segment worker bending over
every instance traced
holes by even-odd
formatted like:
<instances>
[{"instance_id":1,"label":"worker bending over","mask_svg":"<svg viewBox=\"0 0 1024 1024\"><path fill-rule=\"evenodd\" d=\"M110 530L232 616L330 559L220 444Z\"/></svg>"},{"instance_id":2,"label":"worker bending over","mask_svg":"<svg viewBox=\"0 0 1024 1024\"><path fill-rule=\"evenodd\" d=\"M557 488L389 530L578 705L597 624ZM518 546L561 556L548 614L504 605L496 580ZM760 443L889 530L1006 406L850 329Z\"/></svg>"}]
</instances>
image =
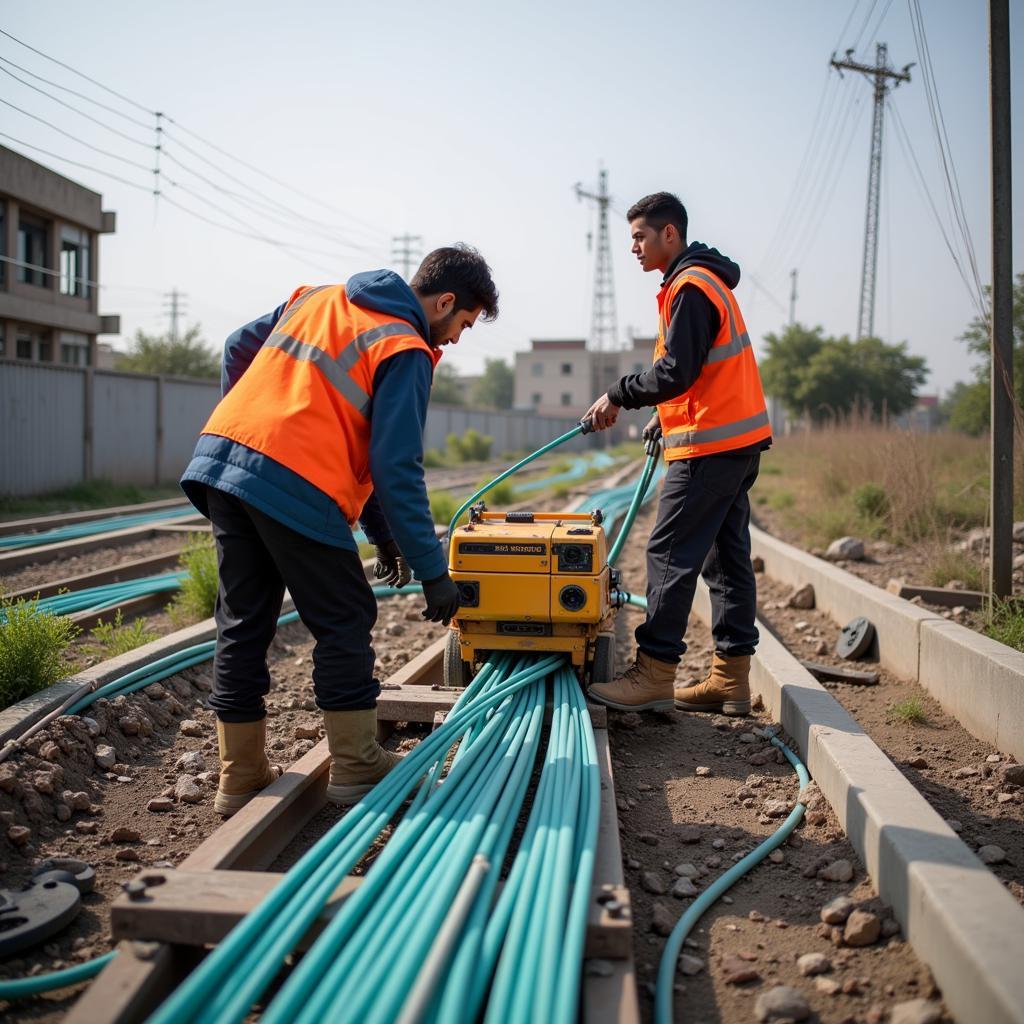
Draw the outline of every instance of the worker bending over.
<instances>
[{"instance_id":1,"label":"worker bending over","mask_svg":"<svg viewBox=\"0 0 1024 1024\"><path fill-rule=\"evenodd\" d=\"M217 637L211 705L216 711L221 771L215 808L227 817L278 776L267 759L264 698L271 686L266 658L287 587L300 617L315 638L312 679L317 705L322 709L331 757L328 799L342 805L356 802L400 760L376 740L376 702L379 692L371 634L377 611L374 595L364 576L352 527L358 522L377 551L376 578L401 587L414 575L422 581L427 620L447 624L458 609L458 592L435 534L423 474L423 432L434 369L445 345L457 343L464 329L497 316L497 292L486 262L475 250L459 244L429 253L409 285L388 269L356 274L346 284L298 288L281 307L235 331L225 342L221 400L204 427L181 485L196 508L211 520L218 558Z\"/></svg>"},{"instance_id":2,"label":"worker bending over","mask_svg":"<svg viewBox=\"0 0 1024 1024\"><path fill-rule=\"evenodd\" d=\"M664 191L643 198L628 211L633 251L645 272L660 271L663 276L658 297L659 326L652 368L620 378L588 411L596 430L614 425L620 408L657 407L642 436L663 442L667 468L655 525L647 544L647 616L635 632L636 661L614 681L589 688L593 699L618 709L710 711L736 715L750 713L749 664L759 636L756 627L756 585L750 560L749 491L757 477L760 453L771 445L771 427L749 336L733 291L740 279L739 265L698 241L687 245L687 212L677 197ZM695 686L674 687L676 668L686 649L685 632L699 573L710 589L715 649L711 671Z\"/></svg>"}]
</instances>

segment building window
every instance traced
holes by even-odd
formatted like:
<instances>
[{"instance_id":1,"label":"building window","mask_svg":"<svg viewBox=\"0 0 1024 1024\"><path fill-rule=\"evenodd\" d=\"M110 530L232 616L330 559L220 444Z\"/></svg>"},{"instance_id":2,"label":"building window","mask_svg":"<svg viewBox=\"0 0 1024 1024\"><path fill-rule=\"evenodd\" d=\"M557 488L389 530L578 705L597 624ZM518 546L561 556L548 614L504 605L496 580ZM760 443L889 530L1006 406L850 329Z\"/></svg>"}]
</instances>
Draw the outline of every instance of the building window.
<instances>
[{"instance_id":1,"label":"building window","mask_svg":"<svg viewBox=\"0 0 1024 1024\"><path fill-rule=\"evenodd\" d=\"M542 401L542 397L541 393L533 393L531 397L531 401L532 405L536 407L541 405Z\"/></svg>"},{"instance_id":2,"label":"building window","mask_svg":"<svg viewBox=\"0 0 1024 1024\"><path fill-rule=\"evenodd\" d=\"M543 376L544 367L543 363L537 362L533 362L531 369L532 375L536 377Z\"/></svg>"},{"instance_id":3,"label":"building window","mask_svg":"<svg viewBox=\"0 0 1024 1024\"><path fill-rule=\"evenodd\" d=\"M90 254L90 236L87 231L69 226L61 226L60 274L60 294L87 298L89 294Z\"/></svg>"},{"instance_id":4,"label":"building window","mask_svg":"<svg viewBox=\"0 0 1024 1024\"><path fill-rule=\"evenodd\" d=\"M88 366L90 361L90 354L89 339L87 335L70 332L61 332L59 336L60 346L60 362L66 365L79 366Z\"/></svg>"},{"instance_id":5,"label":"building window","mask_svg":"<svg viewBox=\"0 0 1024 1024\"><path fill-rule=\"evenodd\" d=\"M560 369L561 375L572 375L572 363L562 363Z\"/></svg>"},{"instance_id":6,"label":"building window","mask_svg":"<svg viewBox=\"0 0 1024 1024\"><path fill-rule=\"evenodd\" d=\"M572 393L561 393L561 404L564 408L572 405Z\"/></svg>"},{"instance_id":7,"label":"building window","mask_svg":"<svg viewBox=\"0 0 1024 1024\"><path fill-rule=\"evenodd\" d=\"M47 222L23 213L19 215L18 234L18 282L43 287L49 287L49 276L45 271L48 267L49 229Z\"/></svg>"}]
</instances>

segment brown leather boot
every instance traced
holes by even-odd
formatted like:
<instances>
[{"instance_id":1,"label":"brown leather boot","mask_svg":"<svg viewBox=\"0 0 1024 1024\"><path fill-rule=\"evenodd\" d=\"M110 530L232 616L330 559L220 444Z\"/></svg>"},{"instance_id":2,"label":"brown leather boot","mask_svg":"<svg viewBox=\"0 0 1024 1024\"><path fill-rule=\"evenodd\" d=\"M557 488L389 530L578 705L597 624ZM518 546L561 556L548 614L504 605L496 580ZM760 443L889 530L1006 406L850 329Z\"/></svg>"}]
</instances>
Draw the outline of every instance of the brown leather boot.
<instances>
[{"instance_id":1,"label":"brown leather boot","mask_svg":"<svg viewBox=\"0 0 1024 1024\"><path fill-rule=\"evenodd\" d=\"M216 722L221 770L214 805L216 811L224 817L229 817L238 811L264 788L280 776L281 769L270 765L265 751L266 741L266 719L253 722L237 723Z\"/></svg>"},{"instance_id":2,"label":"brown leather boot","mask_svg":"<svg viewBox=\"0 0 1024 1024\"><path fill-rule=\"evenodd\" d=\"M613 708L626 711L637 710L672 711L673 707L673 685L677 666L673 663L660 661L638 650L635 661L625 672L608 683L593 684L587 692L592 699Z\"/></svg>"},{"instance_id":3,"label":"brown leather boot","mask_svg":"<svg viewBox=\"0 0 1024 1024\"><path fill-rule=\"evenodd\" d=\"M750 713L751 707L749 681L750 656L739 656L727 657L715 651L712 667L707 677L697 685L675 688L675 707L680 710L721 713L727 715L745 715Z\"/></svg>"},{"instance_id":4,"label":"brown leather boot","mask_svg":"<svg viewBox=\"0 0 1024 1024\"><path fill-rule=\"evenodd\" d=\"M342 711L324 711L325 726L331 760L327 799L336 805L347 806L358 802L401 761L402 755L391 752L381 747L376 738L377 715L375 709Z\"/></svg>"}]
</instances>

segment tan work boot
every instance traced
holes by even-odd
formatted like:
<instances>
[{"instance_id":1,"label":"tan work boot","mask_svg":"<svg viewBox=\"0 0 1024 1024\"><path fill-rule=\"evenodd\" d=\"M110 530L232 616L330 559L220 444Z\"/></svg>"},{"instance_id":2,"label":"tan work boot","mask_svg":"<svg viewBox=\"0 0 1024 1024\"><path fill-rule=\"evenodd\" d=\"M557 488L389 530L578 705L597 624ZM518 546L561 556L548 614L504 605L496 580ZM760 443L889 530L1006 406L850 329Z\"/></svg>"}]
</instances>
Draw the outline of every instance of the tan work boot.
<instances>
[{"instance_id":1,"label":"tan work boot","mask_svg":"<svg viewBox=\"0 0 1024 1024\"><path fill-rule=\"evenodd\" d=\"M727 715L748 715L751 709L749 681L750 656L739 656L727 657L715 651L712 667L707 677L697 685L675 688L675 707L680 710L721 713Z\"/></svg>"},{"instance_id":2,"label":"tan work boot","mask_svg":"<svg viewBox=\"0 0 1024 1024\"><path fill-rule=\"evenodd\" d=\"M282 770L270 765L265 751L266 739L266 719L242 723L228 723L217 720L217 730L221 770L214 805L216 812L228 818L238 811L264 788L280 776Z\"/></svg>"},{"instance_id":3,"label":"tan work boot","mask_svg":"<svg viewBox=\"0 0 1024 1024\"><path fill-rule=\"evenodd\" d=\"M340 711L324 711L325 727L331 759L327 799L338 806L347 806L358 802L401 761L402 756L382 748L376 738L377 715L375 709Z\"/></svg>"},{"instance_id":4,"label":"tan work boot","mask_svg":"<svg viewBox=\"0 0 1024 1024\"><path fill-rule=\"evenodd\" d=\"M673 685L677 666L673 663L660 661L637 649L635 661L625 672L608 683L593 684L588 691L588 695L599 702L613 708L626 711L635 710L671 711L673 707Z\"/></svg>"}]
</instances>

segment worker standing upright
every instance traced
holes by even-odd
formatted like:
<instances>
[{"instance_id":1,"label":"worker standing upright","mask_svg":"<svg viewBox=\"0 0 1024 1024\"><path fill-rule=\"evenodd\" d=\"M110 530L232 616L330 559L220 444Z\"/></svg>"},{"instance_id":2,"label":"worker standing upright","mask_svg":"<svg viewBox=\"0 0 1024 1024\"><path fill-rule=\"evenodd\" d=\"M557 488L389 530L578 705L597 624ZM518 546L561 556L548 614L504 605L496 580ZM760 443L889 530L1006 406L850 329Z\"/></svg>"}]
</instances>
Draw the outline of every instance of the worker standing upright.
<instances>
[{"instance_id":1,"label":"worker standing upright","mask_svg":"<svg viewBox=\"0 0 1024 1024\"><path fill-rule=\"evenodd\" d=\"M400 756L383 749L376 740L376 702L379 692L371 634L378 609L364 575L352 529L357 520L377 551L376 578L401 587L414 575L422 581L427 620L447 624L458 609L458 593L434 530L423 474L423 434L433 373L445 345L457 343L464 329L497 316L497 292L486 262L475 250L459 244L428 253L409 285L388 269L356 274L344 285L299 288L279 308L233 332L225 344L221 400L203 429L181 485L194 506L212 521L218 561L217 636L211 704L216 713L221 772L215 808L227 817L277 777L266 755L266 696L271 684L266 658L287 586L300 617L315 638L312 679L317 706L322 709L331 758L328 798L341 805L356 802L396 764Z\"/></svg>"},{"instance_id":2,"label":"worker standing upright","mask_svg":"<svg viewBox=\"0 0 1024 1024\"><path fill-rule=\"evenodd\" d=\"M756 626L756 584L750 560L749 491L757 477L761 452L771 445L771 430L760 380L746 327L734 294L740 275L738 264L699 242L687 244L688 213L677 197L664 191L642 198L628 212L633 251L645 272L660 271L663 276L658 298L659 324L653 364L648 370L618 379L587 413L597 431L614 425L620 408L657 407L643 438L663 441L667 469L655 525L647 546L647 616L635 632L637 651L633 665L610 683L591 686L590 696L611 707L630 710L684 710L746 714L750 711L749 666L759 636ZM704 680L694 686L674 687L677 666L686 649L684 637L699 573L710 589L715 650L711 668Z\"/></svg>"}]
</instances>

